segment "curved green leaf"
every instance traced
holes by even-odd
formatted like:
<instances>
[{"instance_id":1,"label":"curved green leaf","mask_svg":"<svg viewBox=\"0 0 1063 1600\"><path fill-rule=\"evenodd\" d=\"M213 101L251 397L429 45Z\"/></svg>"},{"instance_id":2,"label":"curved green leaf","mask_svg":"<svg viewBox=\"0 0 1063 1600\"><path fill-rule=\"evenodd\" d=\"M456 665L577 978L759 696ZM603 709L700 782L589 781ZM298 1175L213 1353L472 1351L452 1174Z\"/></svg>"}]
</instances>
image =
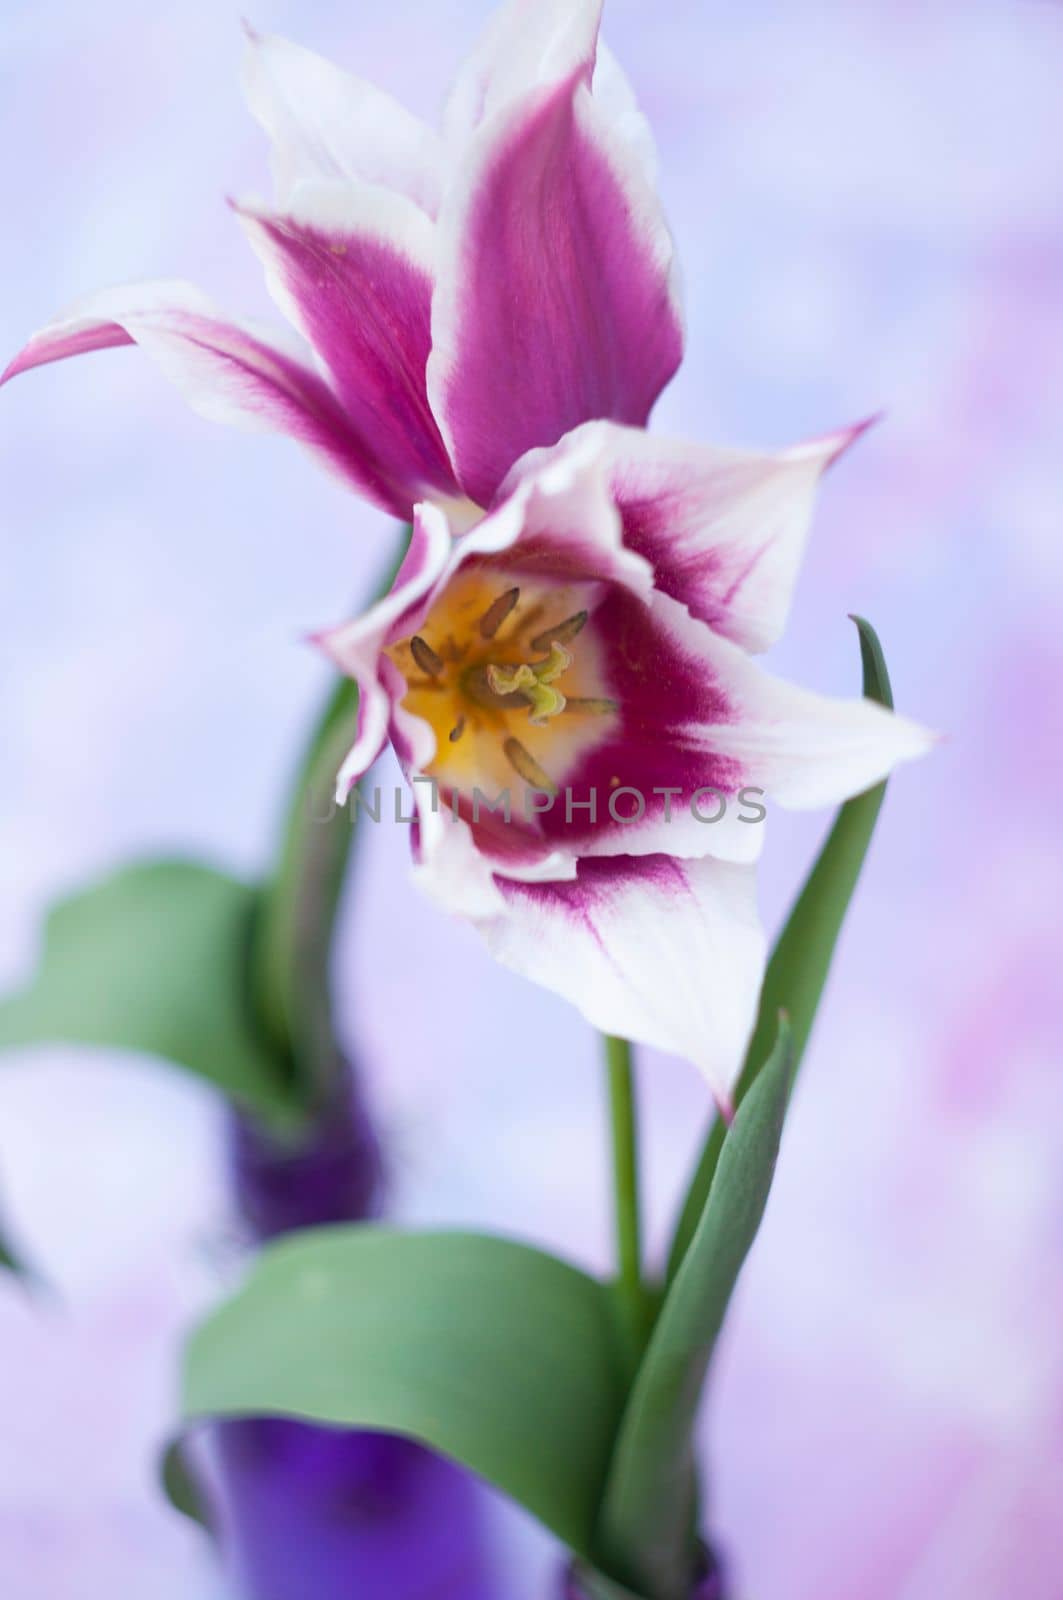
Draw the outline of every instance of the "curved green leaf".
<instances>
[{"instance_id":1,"label":"curved green leaf","mask_svg":"<svg viewBox=\"0 0 1063 1600\"><path fill-rule=\"evenodd\" d=\"M779 1022L777 1043L726 1134L706 1205L681 1266L665 1298L624 1413L612 1461L600 1521L599 1544L607 1565L652 1600L686 1600L695 1555L693 1490L695 1461L694 1434L699 1402L714 1346L739 1274L762 1219L774 1171L791 1078L792 1054L789 1026L784 1019Z\"/></svg>"},{"instance_id":2,"label":"curved green leaf","mask_svg":"<svg viewBox=\"0 0 1063 1600\"><path fill-rule=\"evenodd\" d=\"M247 954L257 891L219 872L191 861L140 862L57 904L47 918L39 969L28 987L0 1003L0 1049L50 1042L107 1047L158 1056L188 1069L275 1123L293 1119L298 1108L282 1061L257 1034L245 996Z\"/></svg>"},{"instance_id":3,"label":"curved green leaf","mask_svg":"<svg viewBox=\"0 0 1063 1600\"><path fill-rule=\"evenodd\" d=\"M737 1103L749 1091L771 1049L780 1009L790 1016L795 1073L801 1061L828 974L840 930L863 865L886 790L885 781L847 802L842 808L792 910L767 967L756 1026L736 1089ZM723 1144L725 1126L717 1119L710 1131L688 1190L676 1230L668 1267L668 1280L675 1276L701 1215ZM852 618L859 632L865 696L892 709L893 702L890 682L879 639L870 624L860 617Z\"/></svg>"},{"instance_id":4,"label":"curved green leaf","mask_svg":"<svg viewBox=\"0 0 1063 1600\"><path fill-rule=\"evenodd\" d=\"M466 1466L522 1504L574 1551L587 1556L623 1399L622 1363L608 1292L602 1284L547 1254L502 1238L456 1233L406 1233L370 1226L333 1226L296 1235L265 1250L244 1289L195 1331L186 1354L183 1407L188 1420L245 1415L280 1415L405 1435Z\"/></svg>"}]
</instances>

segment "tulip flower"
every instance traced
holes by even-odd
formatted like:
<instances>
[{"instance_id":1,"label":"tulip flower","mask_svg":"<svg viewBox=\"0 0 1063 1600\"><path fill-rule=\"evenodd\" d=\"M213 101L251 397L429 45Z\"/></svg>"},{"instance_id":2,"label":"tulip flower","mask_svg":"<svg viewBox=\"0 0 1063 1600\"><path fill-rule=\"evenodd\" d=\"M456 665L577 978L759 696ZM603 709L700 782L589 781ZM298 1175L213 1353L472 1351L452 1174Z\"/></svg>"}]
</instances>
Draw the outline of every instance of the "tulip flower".
<instances>
[{"instance_id":1,"label":"tulip flower","mask_svg":"<svg viewBox=\"0 0 1063 1600\"><path fill-rule=\"evenodd\" d=\"M161 281L90 296L33 337L3 376L102 347L138 343L199 411L214 419L290 434L378 506L406 520L419 500L486 506L511 467L530 447L550 445L583 421L601 418L642 426L683 352L670 240L653 188L648 134L619 68L596 44L602 0L509 0L454 85L442 137L378 90L283 39L250 37L244 82L251 109L272 140L277 193L274 204L237 203L235 212L261 261L274 299L296 330L295 340L226 317L192 285Z\"/></svg>"},{"instance_id":2,"label":"tulip flower","mask_svg":"<svg viewBox=\"0 0 1063 1600\"><path fill-rule=\"evenodd\" d=\"M763 957L752 867L763 838L764 803L825 807L863 790L930 743L923 729L867 700L834 700L790 686L761 669L750 653L772 642L783 625L818 475L851 439L852 431L770 457L681 445L606 423L592 423L516 465L484 519L457 540L439 506L418 506L410 550L390 593L361 618L319 635L319 644L360 687L360 733L339 775L338 797L344 801L390 739L416 795L415 856L422 886L448 909L475 921L498 959L575 1002L597 1028L686 1055L701 1067L723 1109L753 1021Z\"/></svg>"},{"instance_id":3,"label":"tulip flower","mask_svg":"<svg viewBox=\"0 0 1063 1600\"><path fill-rule=\"evenodd\" d=\"M322 642L362 691L361 734L342 775L343 797L390 737L422 797L414 840L421 879L446 906L477 921L499 959L574 1000L598 1027L694 1058L723 1108L750 1029L764 957L751 866L761 843L762 793L785 805L827 805L853 794L926 746L926 734L874 705L825 701L775 682L749 660L781 630L819 475L858 429L771 458L656 441L642 430L683 353L670 238L653 188L653 146L623 74L598 41L602 0L507 0L458 77L438 135L384 95L285 40L251 36L244 82L249 104L273 143L276 202L234 208L302 345L226 320L191 286L158 284L97 295L32 338L5 375L100 347L138 342L209 416L290 433L377 505L416 524L411 554L387 600ZM498 818L485 799L502 791L519 815Z\"/></svg>"}]
</instances>

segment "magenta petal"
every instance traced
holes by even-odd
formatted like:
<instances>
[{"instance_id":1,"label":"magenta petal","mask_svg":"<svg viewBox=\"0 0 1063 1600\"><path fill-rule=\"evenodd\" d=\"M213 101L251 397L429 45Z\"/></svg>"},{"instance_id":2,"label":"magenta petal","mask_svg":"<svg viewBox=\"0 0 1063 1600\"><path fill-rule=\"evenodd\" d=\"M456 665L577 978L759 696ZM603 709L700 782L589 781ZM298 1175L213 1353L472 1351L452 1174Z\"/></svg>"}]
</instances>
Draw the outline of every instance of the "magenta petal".
<instances>
[{"instance_id":1,"label":"magenta petal","mask_svg":"<svg viewBox=\"0 0 1063 1600\"><path fill-rule=\"evenodd\" d=\"M739 823L741 812L735 798L747 780L742 762L713 748L713 734L737 715L727 677L702 645L712 643L708 633L658 597L652 607L619 586L608 588L590 624L604 645L607 689L620 708L612 732L563 774L567 805L557 805L537 818L543 836L551 845L587 855L645 854L664 850L681 858L710 853L728 859L751 860L760 852L762 829Z\"/></svg>"},{"instance_id":2,"label":"magenta petal","mask_svg":"<svg viewBox=\"0 0 1063 1600\"><path fill-rule=\"evenodd\" d=\"M614 134L585 86L582 68L559 85L535 91L487 120L474 138L441 210L438 281L432 309L433 346L427 386L460 480L470 497L486 505L516 460L530 447L550 445L582 422L602 417L641 426L682 358L682 331L671 278L672 246L655 197L636 154Z\"/></svg>"},{"instance_id":3,"label":"magenta petal","mask_svg":"<svg viewBox=\"0 0 1063 1600\"><path fill-rule=\"evenodd\" d=\"M178 282L155 282L106 291L88 297L32 337L3 373L0 383L30 369L86 352L136 343L177 386L194 409L210 419L256 430L275 430L294 437L369 498L387 510L402 514L404 508L372 463L329 385L302 358L271 335L225 319L205 296L190 285Z\"/></svg>"},{"instance_id":4,"label":"magenta petal","mask_svg":"<svg viewBox=\"0 0 1063 1600\"><path fill-rule=\"evenodd\" d=\"M8 364L0 376L0 385L26 371L74 356L109 348L115 348L135 343L134 338L116 322L86 320L82 322L65 322L47 327L31 337L25 346Z\"/></svg>"},{"instance_id":5,"label":"magenta petal","mask_svg":"<svg viewBox=\"0 0 1063 1600\"><path fill-rule=\"evenodd\" d=\"M606 427L596 431L610 465L611 487L622 517L626 545L650 561L658 587L681 602L697 617L750 651L767 649L783 631L806 542L821 474L869 424L864 423L777 453L751 452L663 439L630 429Z\"/></svg>"},{"instance_id":6,"label":"magenta petal","mask_svg":"<svg viewBox=\"0 0 1063 1600\"><path fill-rule=\"evenodd\" d=\"M430 347L432 226L409 200L368 186L305 183L297 191L290 209L282 214L244 207L239 211L252 244L265 266L272 294L284 312L313 345L331 373L353 428L407 517L414 503L428 493L459 493L444 444L426 397L425 373Z\"/></svg>"}]
</instances>

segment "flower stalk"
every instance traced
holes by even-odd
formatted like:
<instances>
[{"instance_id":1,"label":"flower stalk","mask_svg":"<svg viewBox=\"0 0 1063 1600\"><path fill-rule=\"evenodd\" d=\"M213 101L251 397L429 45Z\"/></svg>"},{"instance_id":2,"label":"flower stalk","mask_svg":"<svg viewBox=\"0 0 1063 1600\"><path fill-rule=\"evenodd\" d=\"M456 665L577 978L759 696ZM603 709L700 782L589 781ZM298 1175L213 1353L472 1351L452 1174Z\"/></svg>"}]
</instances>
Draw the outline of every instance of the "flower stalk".
<instances>
[{"instance_id":1,"label":"flower stalk","mask_svg":"<svg viewBox=\"0 0 1063 1600\"><path fill-rule=\"evenodd\" d=\"M254 1010L276 1051L292 1064L297 1090L310 1111L333 1100L345 1065L334 1033L330 981L330 959L338 909L355 841L354 809L335 804L335 775L357 733L359 689L350 679L338 679L312 735L289 802L276 869L264 891L251 951L250 973ZM379 596L390 590L409 543L406 529L375 591Z\"/></svg>"},{"instance_id":2,"label":"flower stalk","mask_svg":"<svg viewBox=\"0 0 1063 1600\"><path fill-rule=\"evenodd\" d=\"M643 1279L637 1109L632 1051L629 1041L607 1034L604 1039L607 1073L612 1147L614 1210L618 1273L617 1288L631 1364L636 1365L650 1331L652 1316L650 1297Z\"/></svg>"},{"instance_id":3,"label":"flower stalk","mask_svg":"<svg viewBox=\"0 0 1063 1600\"><path fill-rule=\"evenodd\" d=\"M314 735L292 796L275 874L263 894L251 955L251 978L255 1010L277 1052L290 1061L302 1098L310 1108L327 1100L339 1073L341 1060L333 1029L329 982L330 955L339 900L355 837L351 811L333 804L334 773L356 726L358 695L354 685L342 680L334 687Z\"/></svg>"}]
</instances>

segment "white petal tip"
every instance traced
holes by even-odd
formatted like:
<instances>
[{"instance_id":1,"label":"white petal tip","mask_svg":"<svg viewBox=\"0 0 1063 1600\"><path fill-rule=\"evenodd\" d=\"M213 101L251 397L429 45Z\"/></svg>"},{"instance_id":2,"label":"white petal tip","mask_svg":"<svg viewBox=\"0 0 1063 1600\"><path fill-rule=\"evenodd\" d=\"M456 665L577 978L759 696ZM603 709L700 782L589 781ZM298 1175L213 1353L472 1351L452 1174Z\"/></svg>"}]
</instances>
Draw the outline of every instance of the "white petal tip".
<instances>
[{"instance_id":1,"label":"white petal tip","mask_svg":"<svg viewBox=\"0 0 1063 1600\"><path fill-rule=\"evenodd\" d=\"M335 665L341 665L335 645L336 636L341 632L342 625L333 627L317 629L303 633L299 636L301 644L310 646L323 654Z\"/></svg>"},{"instance_id":2,"label":"white petal tip","mask_svg":"<svg viewBox=\"0 0 1063 1600\"><path fill-rule=\"evenodd\" d=\"M804 459L817 461L822 472L832 465L854 445L864 434L884 419L885 411L879 411L855 423L823 435L807 440L786 452L790 459Z\"/></svg>"},{"instance_id":3,"label":"white petal tip","mask_svg":"<svg viewBox=\"0 0 1063 1600\"><path fill-rule=\"evenodd\" d=\"M239 196L228 194L225 198L225 203L241 223L269 221L271 213L267 203L253 196Z\"/></svg>"},{"instance_id":4,"label":"white petal tip","mask_svg":"<svg viewBox=\"0 0 1063 1600\"><path fill-rule=\"evenodd\" d=\"M832 434L822 441L826 453L825 466L832 465L844 454L866 433L884 419L886 413L880 410L857 422Z\"/></svg>"},{"instance_id":5,"label":"white petal tip","mask_svg":"<svg viewBox=\"0 0 1063 1600\"><path fill-rule=\"evenodd\" d=\"M918 759L928 754L942 742L943 735L899 714L888 713L892 720L896 737L896 746L892 764Z\"/></svg>"}]
</instances>

